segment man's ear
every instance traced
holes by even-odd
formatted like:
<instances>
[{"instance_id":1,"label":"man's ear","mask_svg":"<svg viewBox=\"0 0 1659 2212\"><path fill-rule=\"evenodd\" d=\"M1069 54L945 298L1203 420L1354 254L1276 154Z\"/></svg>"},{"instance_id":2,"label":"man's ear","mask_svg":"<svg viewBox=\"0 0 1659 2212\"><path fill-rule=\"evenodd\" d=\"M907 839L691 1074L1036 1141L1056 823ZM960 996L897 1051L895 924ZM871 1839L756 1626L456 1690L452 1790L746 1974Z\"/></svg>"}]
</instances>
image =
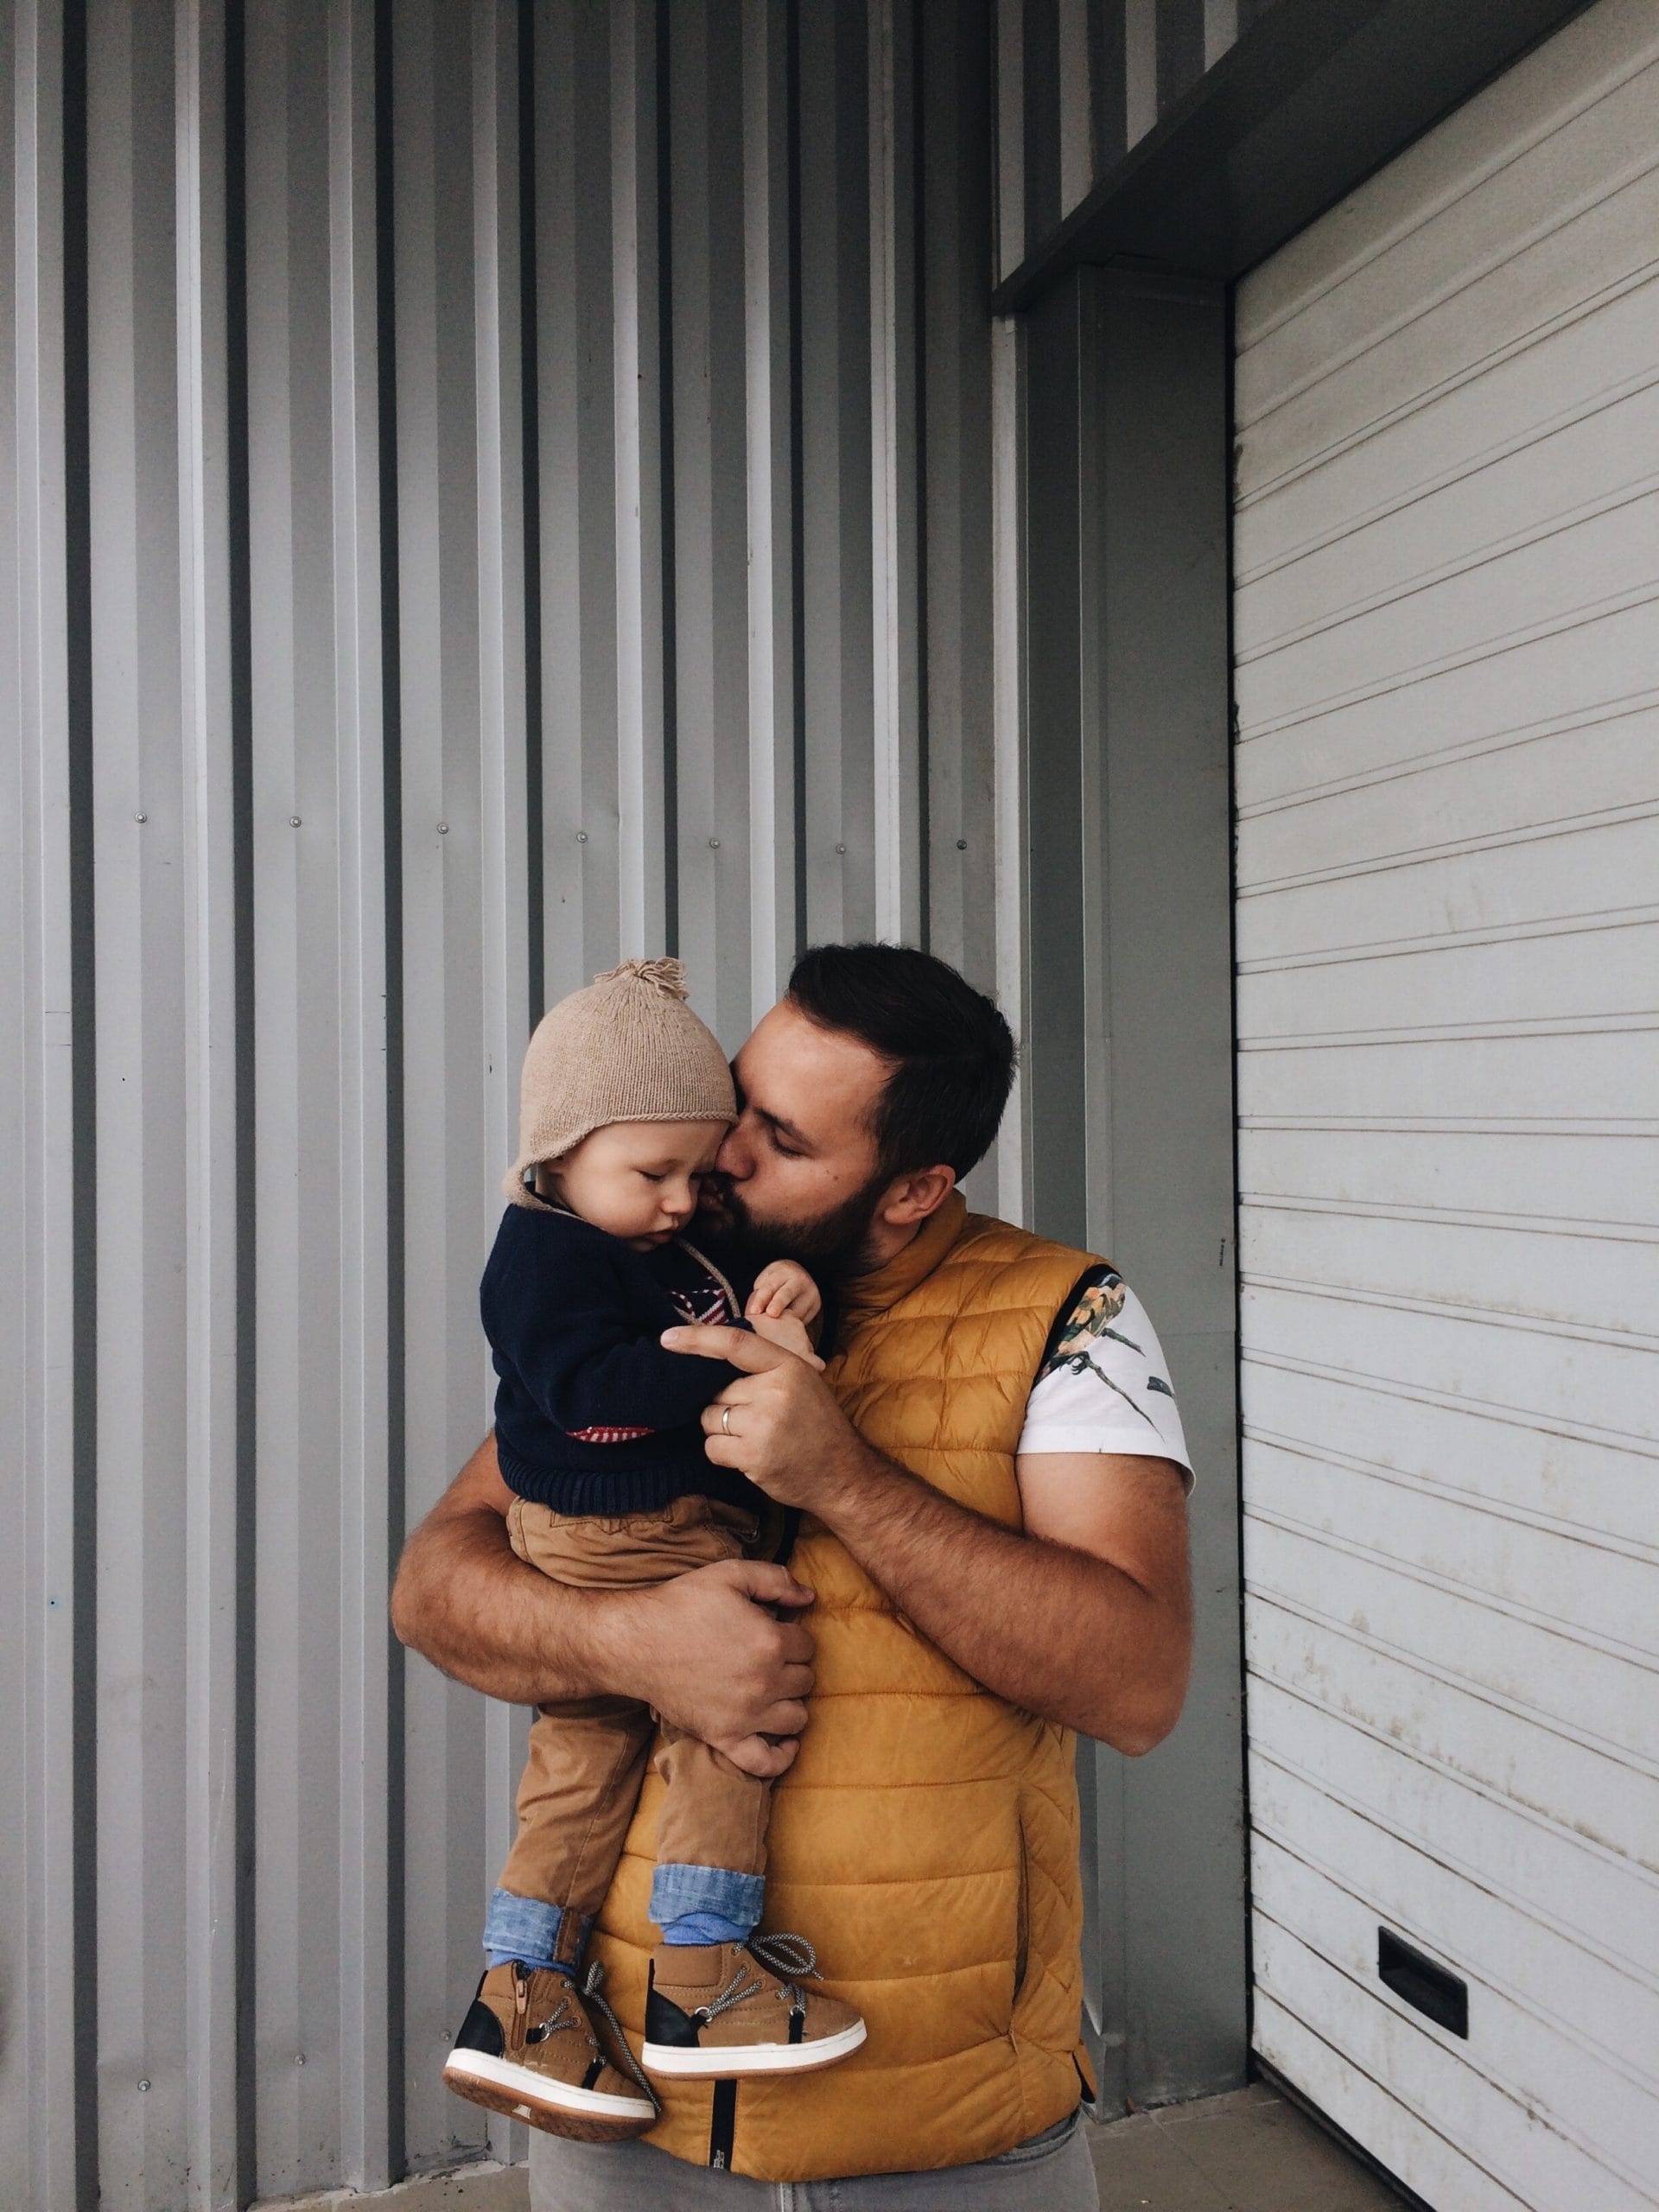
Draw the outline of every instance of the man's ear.
<instances>
[{"instance_id":1,"label":"man's ear","mask_svg":"<svg viewBox=\"0 0 1659 2212\"><path fill-rule=\"evenodd\" d=\"M943 1204L956 1185L955 1171L948 1166L940 1165L896 1178L877 1209L879 1219L894 1227L915 1227L926 1219Z\"/></svg>"}]
</instances>

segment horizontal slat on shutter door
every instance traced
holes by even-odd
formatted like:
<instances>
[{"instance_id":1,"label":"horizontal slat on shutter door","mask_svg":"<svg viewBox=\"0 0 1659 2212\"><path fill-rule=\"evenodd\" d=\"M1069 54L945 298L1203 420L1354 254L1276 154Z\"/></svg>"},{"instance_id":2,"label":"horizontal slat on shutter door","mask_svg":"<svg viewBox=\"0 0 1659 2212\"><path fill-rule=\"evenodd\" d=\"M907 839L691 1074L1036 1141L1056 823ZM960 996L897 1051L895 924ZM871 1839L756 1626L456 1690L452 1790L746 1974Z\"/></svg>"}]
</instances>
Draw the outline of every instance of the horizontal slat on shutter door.
<instances>
[{"instance_id":1,"label":"horizontal slat on shutter door","mask_svg":"<svg viewBox=\"0 0 1659 2212\"><path fill-rule=\"evenodd\" d=\"M1238 300L1236 581L1240 1157L1248 1662L1251 1674L1258 2045L1410 2185L1444 2208L1652 2204L1659 2141L1650 2056L1659 2032L1659 1518L1654 1512L1659 1339L1659 22L1642 0L1602 0L1246 281ZM1470 2035L1459 2041L1404 2007L1376 1978L1376 1929L1386 1924L1469 1981Z\"/></svg>"}]
</instances>

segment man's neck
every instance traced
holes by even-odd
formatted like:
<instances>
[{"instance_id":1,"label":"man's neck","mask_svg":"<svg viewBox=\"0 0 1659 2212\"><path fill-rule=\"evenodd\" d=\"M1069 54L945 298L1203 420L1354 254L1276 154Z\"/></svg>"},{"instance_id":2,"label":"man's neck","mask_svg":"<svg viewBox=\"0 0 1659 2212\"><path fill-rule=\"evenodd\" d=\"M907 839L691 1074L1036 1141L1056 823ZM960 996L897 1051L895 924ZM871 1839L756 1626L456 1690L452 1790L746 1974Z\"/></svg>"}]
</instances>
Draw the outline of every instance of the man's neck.
<instances>
[{"instance_id":1,"label":"man's neck","mask_svg":"<svg viewBox=\"0 0 1659 2212\"><path fill-rule=\"evenodd\" d=\"M852 1279L877 1273L912 1243L925 1224L924 1220L903 1224L873 1223L868 1235L861 1262Z\"/></svg>"}]
</instances>

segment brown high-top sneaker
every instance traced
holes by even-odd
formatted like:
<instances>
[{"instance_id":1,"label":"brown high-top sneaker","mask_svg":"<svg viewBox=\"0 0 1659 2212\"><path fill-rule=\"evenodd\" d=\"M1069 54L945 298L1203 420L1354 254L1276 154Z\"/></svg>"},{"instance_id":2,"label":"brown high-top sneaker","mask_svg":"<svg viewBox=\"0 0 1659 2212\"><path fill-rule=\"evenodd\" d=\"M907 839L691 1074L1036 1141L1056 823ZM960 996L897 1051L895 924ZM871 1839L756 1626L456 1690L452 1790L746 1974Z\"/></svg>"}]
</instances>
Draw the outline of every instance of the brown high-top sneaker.
<instances>
[{"instance_id":1,"label":"brown high-top sneaker","mask_svg":"<svg viewBox=\"0 0 1659 2212\"><path fill-rule=\"evenodd\" d=\"M656 1947L650 1970L643 2063L651 2072L683 2076L734 2077L822 2068L840 2061L866 2039L866 2023L853 2008L801 1983L817 1972L816 1955L809 1943L793 1936L762 1936L741 1944Z\"/></svg>"},{"instance_id":2,"label":"brown high-top sneaker","mask_svg":"<svg viewBox=\"0 0 1659 2212\"><path fill-rule=\"evenodd\" d=\"M508 1963L486 1971L444 2068L444 2082L455 2094L548 2133L586 2141L609 2142L638 2136L652 2125L658 2107L600 1992L600 1967L592 1965L580 1986L562 1973ZM604 2017L620 2065L607 2057L596 2033L589 2005Z\"/></svg>"}]
</instances>

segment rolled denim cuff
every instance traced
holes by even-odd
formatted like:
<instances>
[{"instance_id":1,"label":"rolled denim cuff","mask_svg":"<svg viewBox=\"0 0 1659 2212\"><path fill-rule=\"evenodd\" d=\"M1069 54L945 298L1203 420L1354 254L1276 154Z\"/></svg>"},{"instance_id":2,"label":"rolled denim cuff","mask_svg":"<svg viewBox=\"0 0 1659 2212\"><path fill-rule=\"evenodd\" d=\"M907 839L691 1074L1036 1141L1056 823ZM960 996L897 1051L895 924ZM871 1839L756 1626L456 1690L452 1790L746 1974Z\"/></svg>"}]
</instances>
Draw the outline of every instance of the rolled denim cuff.
<instances>
[{"instance_id":1,"label":"rolled denim cuff","mask_svg":"<svg viewBox=\"0 0 1659 2212\"><path fill-rule=\"evenodd\" d=\"M761 1876L696 1865L668 1863L658 1865L653 1877L649 1905L649 1918L660 1928L690 1913L708 1912L750 1929L760 1921L764 1902L764 1880Z\"/></svg>"},{"instance_id":2,"label":"rolled denim cuff","mask_svg":"<svg viewBox=\"0 0 1659 2212\"><path fill-rule=\"evenodd\" d=\"M518 1959L529 1967L579 1964L592 1924L592 1917L537 1899L525 1898L498 1888L493 1891L486 1916L484 1945L486 1954Z\"/></svg>"}]
</instances>

